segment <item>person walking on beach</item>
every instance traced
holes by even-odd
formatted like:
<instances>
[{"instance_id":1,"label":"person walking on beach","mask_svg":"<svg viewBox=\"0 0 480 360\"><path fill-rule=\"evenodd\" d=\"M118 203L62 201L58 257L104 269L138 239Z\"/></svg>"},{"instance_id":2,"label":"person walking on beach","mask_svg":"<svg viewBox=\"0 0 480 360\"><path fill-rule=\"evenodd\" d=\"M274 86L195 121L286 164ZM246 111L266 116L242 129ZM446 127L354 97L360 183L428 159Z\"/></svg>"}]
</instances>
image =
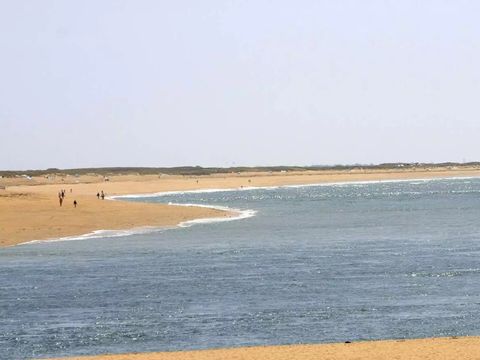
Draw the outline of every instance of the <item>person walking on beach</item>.
<instances>
[{"instance_id":1,"label":"person walking on beach","mask_svg":"<svg viewBox=\"0 0 480 360\"><path fill-rule=\"evenodd\" d=\"M98 191L96 197L97 195L97 199L100 199L100 194Z\"/></svg>"},{"instance_id":2,"label":"person walking on beach","mask_svg":"<svg viewBox=\"0 0 480 360\"><path fill-rule=\"evenodd\" d=\"M77 206L77 202L78 201L74 200L73 204L76 209Z\"/></svg>"},{"instance_id":3,"label":"person walking on beach","mask_svg":"<svg viewBox=\"0 0 480 360\"><path fill-rule=\"evenodd\" d=\"M60 191L58 195L59 197L59 203L60 207L62 206L63 202L63 198L61 193Z\"/></svg>"},{"instance_id":4,"label":"person walking on beach","mask_svg":"<svg viewBox=\"0 0 480 360\"><path fill-rule=\"evenodd\" d=\"M104 191L103 193L103 189L101 192L101 197L103 201L105 197Z\"/></svg>"}]
</instances>

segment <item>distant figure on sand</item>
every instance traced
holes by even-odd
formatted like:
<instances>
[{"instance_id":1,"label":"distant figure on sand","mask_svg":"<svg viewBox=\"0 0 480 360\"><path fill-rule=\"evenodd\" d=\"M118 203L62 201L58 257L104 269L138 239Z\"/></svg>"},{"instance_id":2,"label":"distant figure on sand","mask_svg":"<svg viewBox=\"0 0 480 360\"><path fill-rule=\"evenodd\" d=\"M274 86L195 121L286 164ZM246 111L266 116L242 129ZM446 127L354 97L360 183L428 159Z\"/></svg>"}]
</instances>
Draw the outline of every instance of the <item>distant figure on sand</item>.
<instances>
[{"instance_id":1,"label":"distant figure on sand","mask_svg":"<svg viewBox=\"0 0 480 360\"><path fill-rule=\"evenodd\" d=\"M101 192L101 197L103 201L105 197L104 191L103 193L103 189Z\"/></svg>"},{"instance_id":2,"label":"distant figure on sand","mask_svg":"<svg viewBox=\"0 0 480 360\"><path fill-rule=\"evenodd\" d=\"M77 206L77 202L78 201L74 200L73 204L76 209Z\"/></svg>"},{"instance_id":3,"label":"distant figure on sand","mask_svg":"<svg viewBox=\"0 0 480 360\"><path fill-rule=\"evenodd\" d=\"M100 194L98 191L96 197L97 195L97 199L100 199Z\"/></svg>"},{"instance_id":4,"label":"distant figure on sand","mask_svg":"<svg viewBox=\"0 0 480 360\"><path fill-rule=\"evenodd\" d=\"M58 195L59 199L59 205L62 206L63 202L63 198L61 193L60 191Z\"/></svg>"}]
</instances>

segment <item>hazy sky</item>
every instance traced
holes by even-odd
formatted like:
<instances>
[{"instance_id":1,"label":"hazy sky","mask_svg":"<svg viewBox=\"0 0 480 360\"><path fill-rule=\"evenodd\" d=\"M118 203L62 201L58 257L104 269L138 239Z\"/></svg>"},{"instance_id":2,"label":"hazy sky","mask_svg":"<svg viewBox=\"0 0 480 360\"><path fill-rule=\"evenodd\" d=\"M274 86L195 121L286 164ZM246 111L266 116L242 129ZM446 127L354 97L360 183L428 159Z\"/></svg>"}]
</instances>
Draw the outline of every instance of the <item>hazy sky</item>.
<instances>
[{"instance_id":1,"label":"hazy sky","mask_svg":"<svg viewBox=\"0 0 480 360\"><path fill-rule=\"evenodd\" d=\"M380 163L404 161L436 162L480 160L480 1L443 0L325 1L206 1L117 1L43 1L2 0L0 4L0 169L105 166L157 166L200 165L204 166Z\"/></svg>"}]
</instances>

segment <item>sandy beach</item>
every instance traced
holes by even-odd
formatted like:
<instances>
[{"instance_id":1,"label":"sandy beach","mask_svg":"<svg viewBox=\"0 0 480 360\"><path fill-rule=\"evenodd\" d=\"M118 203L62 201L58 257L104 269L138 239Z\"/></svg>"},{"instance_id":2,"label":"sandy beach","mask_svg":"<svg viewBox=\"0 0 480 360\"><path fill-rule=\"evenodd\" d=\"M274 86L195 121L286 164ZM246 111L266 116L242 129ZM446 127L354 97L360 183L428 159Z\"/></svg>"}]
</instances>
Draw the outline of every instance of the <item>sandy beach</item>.
<instances>
[{"instance_id":1,"label":"sandy beach","mask_svg":"<svg viewBox=\"0 0 480 360\"><path fill-rule=\"evenodd\" d=\"M247 360L309 360L313 359L334 360L437 360L475 360L480 359L480 337L463 337L453 338L440 338L404 340L372 341L368 342L308 345L250 347L231 349L222 349L198 351L170 352L135 354L91 356L83 357L72 357L68 360L209 360L222 360L226 359Z\"/></svg>"},{"instance_id":2,"label":"sandy beach","mask_svg":"<svg viewBox=\"0 0 480 360\"><path fill-rule=\"evenodd\" d=\"M176 226L181 222L194 219L224 216L235 216L235 214L214 209L128 202L119 200L98 200L95 194L102 190L109 196L203 189L216 189L289 185L358 181L370 181L459 177L480 177L480 168L463 168L456 169L446 168L431 170L427 169L374 171L320 171L276 173L253 173L219 174L199 177L147 175L126 175L112 176L106 182L103 177L95 175L72 177L7 178L0 179L1 185L7 188L0 190L0 246L10 246L29 241L84 234L101 229L128 229L147 226ZM210 350L73 357L68 359L97 360L145 360L260 359L311 359L316 358L337 360L414 359L480 359L480 337L453 338L398 340L330 344L254 347ZM62 188L67 191L64 206L59 207L57 193ZM74 208L72 203L74 199L78 201L78 207Z\"/></svg>"},{"instance_id":3,"label":"sandy beach","mask_svg":"<svg viewBox=\"0 0 480 360\"><path fill-rule=\"evenodd\" d=\"M480 108L478 104L480 48L479 1L114 1L4 1L0 7L0 266L0 360L332 360L480 360L480 164L478 140Z\"/></svg>"},{"instance_id":4,"label":"sandy beach","mask_svg":"<svg viewBox=\"0 0 480 360\"><path fill-rule=\"evenodd\" d=\"M218 189L308 184L339 182L442 178L443 177L467 177L480 176L480 167L445 167L431 169L427 168L380 170L320 171L285 172L265 173L267 172L217 174L205 176L127 175L110 176L106 182L103 176L96 175L68 176L55 175L31 178L19 177L0 179L0 247L11 246L35 240L41 240L80 235L99 230L115 230L145 227L172 227L182 222L200 218L231 217L237 214L214 209L156 204L135 203L117 200L97 200L96 193L102 190L109 196L204 189ZM62 207L59 206L58 195L59 189L66 189L66 198ZM78 203L78 208L72 207L75 199Z\"/></svg>"}]
</instances>

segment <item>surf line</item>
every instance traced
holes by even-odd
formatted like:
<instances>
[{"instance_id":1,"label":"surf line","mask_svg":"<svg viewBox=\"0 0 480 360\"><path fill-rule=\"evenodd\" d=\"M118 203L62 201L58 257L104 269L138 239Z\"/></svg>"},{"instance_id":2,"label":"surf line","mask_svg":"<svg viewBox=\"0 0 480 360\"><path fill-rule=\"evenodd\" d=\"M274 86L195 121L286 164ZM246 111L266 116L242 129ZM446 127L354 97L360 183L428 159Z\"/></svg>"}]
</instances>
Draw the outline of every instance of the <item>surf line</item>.
<instances>
[{"instance_id":1,"label":"surf line","mask_svg":"<svg viewBox=\"0 0 480 360\"><path fill-rule=\"evenodd\" d=\"M294 184L267 186L254 186L231 188L212 188L188 190L166 191L153 193L135 194L115 195L106 197L110 200L148 198L186 194L214 193L219 192L251 191L258 190L269 190L295 188L314 187L347 186L364 185L390 183L410 183L419 182L424 183L448 180L466 180L480 178L477 176L468 176L466 177L449 177L427 178L397 179L373 180L332 182L328 182L305 184ZM232 221L244 219L252 217L257 214L257 210L248 209L244 210L222 206L188 203L180 203L168 202L167 205L178 206L197 207L201 207L225 211L231 213L237 214L237 216L204 218L195 219L182 222L177 225L179 227L188 227L197 224L202 224L211 223Z\"/></svg>"},{"instance_id":2,"label":"surf line","mask_svg":"<svg viewBox=\"0 0 480 360\"><path fill-rule=\"evenodd\" d=\"M185 228L197 224L202 224L232 221L246 219L254 216L257 214L257 210L249 209L241 210L243 209L232 208L225 206L190 203L181 203L170 202L166 203L161 203L172 206L197 207L212 209L230 213L236 215L232 216L212 217L195 219L181 222L176 226ZM162 192L164 193L140 194L106 196L106 199L113 200L143 198L161 197L162 196L185 193L183 192ZM203 191L193 190L196 192L217 192L206 190L201 190Z\"/></svg>"},{"instance_id":3,"label":"surf line","mask_svg":"<svg viewBox=\"0 0 480 360\"><path fill-rule=\"evenodd\" d=\"M423 178L401 179L367 180L348 181L336 182L329 182L298 184L277 185L265 186L250 186L231 188L211 188L187 190L167 191L152 193L116 195L106 197L106 199L113 200L125 198L125 199L146 198L168 196L172 195L191 194L226 192L265 190L285 189L292 188L317 187L326 187L363 185L378 184L419 182L424 183L449 180L461 180L480 179L480 176L450 177ZM214 208L221 208L224 210L235 211L238 209L231 209L227 207L218 207L209 205L189 204L187 206L200 206ZM171 204L174 205L186 205L179 203Z\"/></svg>"},{"instance_id":4,"label":"surf line","mask_svg":"<svg viewBox=\"0 0 480 360\"><path fill-rule=\"evenodd\" d=\"M159 227L147 226L128 229L116 230L97 230L81 235L41 240L34 240L14 245L15 246L62 241L80 240L96 238L117 237L156 232L177 228L183 228L192 226L196 224L202 224L231 221L244 219L252 217L256 215L258 211L250 209L243 210L221 206L197 204L186 204L169 202L167 205L178 206L188 206L203 207L226 211L236 214L238 216L203 218L190 220L182 222L173 227L169 226ZM131 194L107 196L106 200L145 198L194 193L206 193L261 190L272 190L284 188L293 188L335 186L363 185L385 183L431 182L449 180L461 180L478 179L478 176L469 176L465 177L449 177L427 178L395 179L355 181L329 182L305 184L300 184L269 186L230 188L223 188L203 189L176 191L167 191L154 193L138 194Z\"/></svg>"},{"instance_id":5,"label":"surf line","mask_svg":"<svg viewBox=\"0 0 480 360\"><path fill-rule=\"evenodd\" d=\"M198 224L207 224L240 220L252 217L257 214L257 210L248 209L244 210L223 206L177 203L170 202L166 205L178 206L207 208L224 211L234 215L230 216L201 218L184 221L179 223L175 226L150 226L134 227L129 229L107 230L103 229L95 230L86 234L39 240L33 240L14 245L12 246L17 246L42 243L83 240L99 238L121 237L140 234L145 234L159 232L166 230L171 230L177 228L186 228ZM115 201L117 198L128 197L128 195L122 195L120 196L114 196L106 197L107 200Z\"/></svg>"}]
</instances>

